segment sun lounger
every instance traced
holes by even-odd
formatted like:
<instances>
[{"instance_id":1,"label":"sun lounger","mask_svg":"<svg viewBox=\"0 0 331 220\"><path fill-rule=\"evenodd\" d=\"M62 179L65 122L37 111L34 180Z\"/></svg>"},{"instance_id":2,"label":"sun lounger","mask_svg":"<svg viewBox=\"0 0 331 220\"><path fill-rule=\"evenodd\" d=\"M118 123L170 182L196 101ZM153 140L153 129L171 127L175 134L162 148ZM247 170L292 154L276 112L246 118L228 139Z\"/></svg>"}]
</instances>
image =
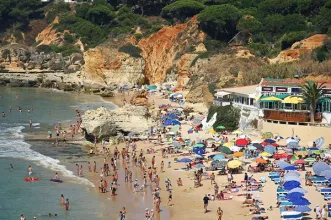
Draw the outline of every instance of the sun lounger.
<instances>
[{"instance_id":1,"label":"sun lounger","mask_svg":"<svg viewBox=\"0 0 331 220\"><path fill-rule=\"evenodd\" d=\"M281 215L282 219L285 220L301 220L302 218L302 213L293 211L284 211L286 212L282 212Z\"/></svg>"},{"instance_id":2,"label":"sun lounger","mask_svg":"<svg viewBox=\"0 0 331 220\"><path fill-rule=\"evenodd\" d=\"M285 206L291 206L294 204L291 202L287 201L283 201L280 203L280 207Z\"/></svg>"},{"instance_id":3,"label":"sun lounger","mask_svg":"<svg viewBox=\"0 0 331 220\"><path fill-rule=\"evenodd\" d=\"M331 188L320 188L320 191L319 192L323 195L327 194L331 194Z\"/></svg>"},{"instance_id":4,"label":"sun lounger","mask_svg":"<svg viewBox=\"0 0 331 220\"><path fill-rule=\"evenodd\" d=\"M324 196L324 200L331 200L331 194L325 194Z\"/></svg>"},{"instance_id":5,"label":"sun lounger","mask_svg":"<svg viewBox=\"0 0 331 220\"><path fill-rule=\"evenodd\" d=\"M315 185L326 183L328 181L323 177L313 177L312 179L312 183Z\"/></svg>"},{"instance_id":6,"label":"sun lounger","mask_svg":"<svg viewBox=\"0 0 331 220\"><path fill-rule=\"evenodd\" d=\"M277 195L280 194L286 194L284 195L288 194L288 190L287 192L286 190L281 188L277 188Z\"/></svg>"},{"instance_id":7,"label":"sun lounger","mask_svg":"<svg viewBox=\"0 0 331 220\"><path fill-rule=\"evenodd\" d=\"M270 177L275 176L280 176L280 173L278 172L271 172L267 175Z\"/></svg>"}]
</instances>

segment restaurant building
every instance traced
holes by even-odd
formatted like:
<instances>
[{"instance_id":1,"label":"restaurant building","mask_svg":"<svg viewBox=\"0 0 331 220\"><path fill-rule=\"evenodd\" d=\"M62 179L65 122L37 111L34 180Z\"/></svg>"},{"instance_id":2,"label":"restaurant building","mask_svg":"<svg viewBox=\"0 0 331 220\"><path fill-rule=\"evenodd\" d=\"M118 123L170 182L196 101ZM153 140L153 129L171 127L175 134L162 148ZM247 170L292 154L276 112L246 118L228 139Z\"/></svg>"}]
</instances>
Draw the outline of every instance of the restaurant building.
<instances>
[{"instance_id":1,"label":"restaurant building","mask_svg":"<svg viewBox=\"0 0 331 220\"><path fill-rule=\"evenodd\" d=\"M258 85L242 87L222 89L217 90L215 94L214 104L219 106L232 105L241 109L249 109L255 113L259 118L272 123L295 124L310 123L310 118L309 103L302 97L301 88L306 82L304 79L297 78L285 79L278 79L264 78ZM323 98L319 100L316 107L317 111L315 118L316 122L321 122L329 124L331 123L331 82L324 82L323 97ZM323 83L323 82L316 81L316 83Z\"/></svg>"}]
</instances>

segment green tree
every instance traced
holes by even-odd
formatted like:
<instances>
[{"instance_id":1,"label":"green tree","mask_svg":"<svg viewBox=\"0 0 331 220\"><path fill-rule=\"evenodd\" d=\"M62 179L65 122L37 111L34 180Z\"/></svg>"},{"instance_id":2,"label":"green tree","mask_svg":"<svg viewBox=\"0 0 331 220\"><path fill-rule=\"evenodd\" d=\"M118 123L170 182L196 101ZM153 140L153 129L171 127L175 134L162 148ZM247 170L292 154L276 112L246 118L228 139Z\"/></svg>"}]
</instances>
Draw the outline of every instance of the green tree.
<instances>
[{"instance_id":1,"label":"green tree","mask_svg":"<svg viewBox=\"0 0 331 220\"><path fill-rule=\"evenodd\" d=\"M284 29L285 25L285 17L279 14L274 14L276 15L271 15L266 17L263 22L264 26L264 32L267 32L269 40L270 39L276 40L274 39L279 37L278 36L283 34Z\"/></svg>"},{"instance_id":2,"label":"green tree","mask_svg":"<svg viewBox=\"0 0 331 220\"><path fill-rule=\"evenodd\" d=\"M325 88L324 83L319 84L319 85L316 83L311 81L307 81L306 84L301 87L302 94L307 101L309 102L310 108L310 120L311 122L315 122L316 105L317 105L318 100L322 98L323 94L323 89Z\"/></svg>"},{"instance_id":3,"label":"green tree","mask_svg":"<svg viewBox=\"0 0 331 220\"><path fill-rule=\"evenodd\" d=\"M215 113L217 113L216 120L216 121L213 126L214 130L216 130L217 126L223 126L228 130L235 130L238 128L240 116L240 110L231 106L220 106L222 107L216 106L211 106L208 111L208 112L207 120L209 121Z\"/></svg>"},{"instance_id":4,"label":"green tree","mask_svg":"<svg viewBox=\"0 0 331 220\"><path fill-rule=\"evenodd\" d=\"M102 5L97 5L89 10L86 15L86 18L95 24L102 26L105 24L110 23L116 16L116 15L109 7Z\"/></svg>"},{"instance_id":5,"label":"green tree","mask_svg":"<svg viewBox=\"0 0 331 220\"><path fill-rule=\"evenodd\" d=\"M243 33L253 34L259 32L261 30L262 24L262 23L253 17L249 16L245 16L240 19L238 24L237 27L238 30Z\"/></svg>"},{"instance_id":6,"label":"green tree","mask_svg":"<svg viewBox=\"0 0 331 220\"><path fill-rule=\"evenodd\" d=\"M83 3L81 4L77 4L76 8L75 6L76 16L84 19L86 18L87 11L88 12L92 7L93 6L87 3Z\"/></svg>"},{"instance_id":7,"label":"green tree","mask_svg":"<svg viewBox=\"0 0 331 220\"><path fill-rule=\"evenodd\" d=\"M265 0L260 3L258 7L259 12L262 17L273 14L280 14L284 15L291 14L295 13L297 9L297 0Z\"/></svg>"},{"instance_id":8,"label":"green tree","mask_svg":"<svg viewBox=\"0 0 331 220\"><path fill-rule=\"evenodd\" d=\"M204 9L204 5L202 3L192 0L180 0L166 6L162 9L161 15L166 18L177 19L182 22L186 20L188 18L193 16L197 14L202 10Z\"/></svg>"},{"instance_id":9,"label":"green tree","mask_svg":"<svg viewBox=\"0 0 331 220\"><path fill-rule=\"evenodd\" d=\"M318 14L314 19L313 22L315 24L316 28L319 32L326 33L331 25L331 1L330 1L324 5L320 10L319 16Z\"/></svg>"},{"instance_id":10,"label":"green tree","mask_svg":"<svg viewBox=\"0 0 331 220\"><path fill-rule=\"evenodd\" d=\"M238 22L241 17L241 13L238 8L228 4L221 5L215 5L206 7L198 16L198 20L200 21L201 28L211 36L212 38L227 41L229 40L237 33L236 26Z\"/></svg>"}]
</instances>

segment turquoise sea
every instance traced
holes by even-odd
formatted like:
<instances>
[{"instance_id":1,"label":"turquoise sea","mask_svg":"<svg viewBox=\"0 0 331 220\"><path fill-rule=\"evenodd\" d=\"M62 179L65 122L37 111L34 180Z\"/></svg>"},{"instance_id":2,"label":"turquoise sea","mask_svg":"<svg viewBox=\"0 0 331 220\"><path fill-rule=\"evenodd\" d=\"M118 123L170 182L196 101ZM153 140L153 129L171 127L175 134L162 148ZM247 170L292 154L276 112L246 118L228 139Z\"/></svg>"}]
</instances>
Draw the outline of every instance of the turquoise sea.
<instances>
[{"instance_id":1,"label":"turquoise sea","mask_svg":"<svg viewBox=\"0 0 331 220\"><path fill-rule=\"evenodd\" d=\"M12 88L0 87L0 112L5 112L6 117L0 117L0 219L7 220L14 220L19 219L20 215L24 214L28 220L35 216L39 219L49 218L44 216L49 213L58 214L58 219L78 220L103 219L102 214L105 208L104 204L100 200L94 192L93 184L86 179L77 177L69 170L63 162L83 155L80 146L72 145L65 147L50 147L50 142L25 142L25 133L36 133L40 131L54 130L55 123L60 122L75 123L75 107L85 111L88 105L91 109L102 106L110 108L116 108L112 103L105 103L99 98L94 96L80 95L54 91L38 89L20 88ZM34 168L33 176L37 176L41 180L34 182L27 182L23 180L27 175L27 169L30 164ZM60 196L62 193L70 202L70 211L66 212L60 204ZM65 183L59 184L55 184L49 181L55 174L55 172L59 172ZM33 128L29 129L29 120L33 121ZM15 167L12 171L10 168L10 163ZM9 106L12 106L12 111L9 113ZM22 113L19 112L19 106L22 110ZM27 111L29 108L34 110Z\"/></svg>"}]
</instances>

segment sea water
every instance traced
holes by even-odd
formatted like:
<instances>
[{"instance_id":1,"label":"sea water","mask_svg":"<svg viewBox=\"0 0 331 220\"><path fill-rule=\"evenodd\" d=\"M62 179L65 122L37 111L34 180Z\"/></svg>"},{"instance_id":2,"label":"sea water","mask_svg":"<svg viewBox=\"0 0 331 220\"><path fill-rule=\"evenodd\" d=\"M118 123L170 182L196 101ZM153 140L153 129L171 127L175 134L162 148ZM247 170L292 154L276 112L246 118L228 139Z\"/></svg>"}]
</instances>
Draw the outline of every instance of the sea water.
<instances>
[{"instance_id":1,"label":"sea water","mask_svg":"<svg viewBox=\"0 0 331 220\"><path fill-rule=\"evenodd\" d=\"M85 111L88 105L91 109L102 106L109 108L116 108L110 103L105 103L93 96L80 95L40 89L18 88L12 88L0 87L0 112L5 112L6 117L0 117L0 220L17 220L22 213L29 219L33 219L34 215L38 219L43 219L49 213L58 214L58 219L78 220L103 219L102 215L104 204L102 204L96 194L90 192L93 188L93 184L84 178L76 177L61 161L74 156L84 155L81 150L80 146L70 145L65 148L61 147L49 147L50 143L41 141L35 142L27 142L25 139L25 132L36 133L40 131L54 130L55 124L59 122L76 123L75 114L75 107ZM24 181L24 177L28 177L27 169L30 164L33 168L33 176L39 177L39 181L31 182ZM70 202L70 211L66 212L60 204L60 197L62 193ZM57 184L49 181L50 178L54 177L55 172L59 172L65 183ZM29 120L33 121L33 127L29 129ZM12 171L10 168L10 163L15 167ZM22 113L19 112L18 108L22 108ZM9 106L13 107L9 113Z\"/></svg>"}]
</instances>

